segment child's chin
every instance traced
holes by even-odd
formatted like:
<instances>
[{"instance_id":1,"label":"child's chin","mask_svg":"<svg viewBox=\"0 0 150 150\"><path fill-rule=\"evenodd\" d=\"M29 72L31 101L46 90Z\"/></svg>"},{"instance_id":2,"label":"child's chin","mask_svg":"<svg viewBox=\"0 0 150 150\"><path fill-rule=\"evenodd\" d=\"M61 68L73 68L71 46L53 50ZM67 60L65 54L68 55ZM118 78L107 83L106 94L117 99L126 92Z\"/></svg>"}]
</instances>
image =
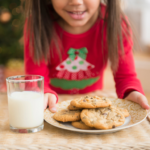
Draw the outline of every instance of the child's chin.
<instances>
[{"instance_id":1,"label":"child's chin","mask_svg":"<svg viewBox=\"0 0 150 150\"><path fill-rule=\"evenodd\" d=\"M87 22L83 20L79 21L74 21L68 24L71 26L74 27L81 27L85 26Z\"/></svg>"}]
</instances>

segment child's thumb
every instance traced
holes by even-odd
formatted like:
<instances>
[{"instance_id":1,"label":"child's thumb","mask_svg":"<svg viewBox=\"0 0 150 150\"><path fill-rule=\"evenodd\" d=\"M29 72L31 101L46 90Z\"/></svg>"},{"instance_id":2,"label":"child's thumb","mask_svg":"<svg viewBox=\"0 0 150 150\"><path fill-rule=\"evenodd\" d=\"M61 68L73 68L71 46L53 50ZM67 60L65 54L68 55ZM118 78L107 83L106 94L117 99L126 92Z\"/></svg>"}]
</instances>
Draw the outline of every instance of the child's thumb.
<instances>
[{"instance_id":1,"label":"child's thumb","mask_svg":"<svg viewBox=\"0 0 150 150\"><path fill-rule=\"evenodd\" d=\"M150 110L150 107L146 98L147 97L143 97L143 99L140 98L139 97L137 101L143 108L148 110L149 108Z\"/></svg>"},{"instance_id":2,"label":"child's thumb","mask_svg":"<svg viewBox=\"0 0 150 150\"><path fill-rule=\"evenodd\" d=\"M56 103L57 99L55 95L54 94L50 94L48 98L49 110L52 112L56 112L57 111L56 108Z\"/></svg>"}]
</instances>

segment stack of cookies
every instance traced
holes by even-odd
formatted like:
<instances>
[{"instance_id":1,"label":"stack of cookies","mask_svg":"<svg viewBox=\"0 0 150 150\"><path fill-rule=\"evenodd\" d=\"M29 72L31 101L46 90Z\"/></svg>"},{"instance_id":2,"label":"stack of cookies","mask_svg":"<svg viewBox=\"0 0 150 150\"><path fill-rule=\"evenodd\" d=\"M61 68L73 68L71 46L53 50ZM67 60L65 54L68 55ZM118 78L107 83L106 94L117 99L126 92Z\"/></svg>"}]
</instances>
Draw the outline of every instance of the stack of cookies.
<instances>
[{"instance_id":1,"label":"stack of cookies","mask_svg":"<svg viewBox=\"0 0 150 150\"><path fill-rule=\"evenodd\" d=\"M72 125L77 128L81 129L85 129L89 130L94 129L99 129L103 130L115 128L115 127L120 126L125 123L125 117L127 117L129 116L129 112L125 109L116 107L117 106L113 106L111 102L108 98L96 96L85 96L71 101L70 104L67 109L59 111L58 112L54 114L53 118L58 121L63 122L72 122Z\"/></svg>"}]
</instances>

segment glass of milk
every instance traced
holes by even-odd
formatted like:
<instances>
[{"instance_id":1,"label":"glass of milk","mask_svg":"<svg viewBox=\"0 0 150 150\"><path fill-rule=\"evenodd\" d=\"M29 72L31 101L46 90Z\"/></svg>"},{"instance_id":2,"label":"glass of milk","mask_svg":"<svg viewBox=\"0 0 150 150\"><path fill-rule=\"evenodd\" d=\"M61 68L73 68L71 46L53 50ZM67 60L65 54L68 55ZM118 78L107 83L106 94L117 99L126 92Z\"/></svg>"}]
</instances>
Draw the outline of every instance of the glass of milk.
<instances>
[{"instance_id":1,"label":"glass of milk","mask_svg":"<svg viewBox=\"0 0 150 150\"><path fill-rule=\"evenodd\" d=\"M44 77L36 75L27 75L23 76L14 76L6 78L7 86L8 103L9 117L10 129L14 131L14 132L25 133L30 133L37 132L43 129L44 127L43 121L44 119Z\"/></svg>"}]
</instances>

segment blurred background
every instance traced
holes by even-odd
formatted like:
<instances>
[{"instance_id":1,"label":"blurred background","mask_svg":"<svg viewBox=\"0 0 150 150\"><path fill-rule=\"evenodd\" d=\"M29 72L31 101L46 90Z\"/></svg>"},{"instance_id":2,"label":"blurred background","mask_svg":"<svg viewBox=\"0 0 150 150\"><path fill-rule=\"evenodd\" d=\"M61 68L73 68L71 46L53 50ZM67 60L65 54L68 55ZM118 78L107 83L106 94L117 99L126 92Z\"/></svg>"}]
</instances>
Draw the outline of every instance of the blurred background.
<instances>
[{"instance_id":1,"label":"blurred background","mask_svg":"<svg viewBox=\"0 0 150 150\"><path fill-rule=\"evenodd\" d=\"M5 92L6 90L5 78L9 76L21 74L24 74L23 55L23 33L23 20L21 2L20 0L1 0L0 3L0 90L1 92Z\"/></svg>"},{"instance_id":2,"label":"blurred background","mask_svg":"<svg viewBox=\"0 0 150 150\"><path fill-rule=\"evenodd\" d=\"M19 75L24 74L23 51L23 17L22 13L23 11L21 5L22 0L1 0L0 3L0 92L6 92L6 87L5 80L8 76ZM150 82L150 78L149 80L150 74L150 0L121 0L121 5L123 10L128 17L132 27L134 34L134 44L135 42L133 53L134 51L135 64L138 76L142 83L145 92L147 97L150 97L150 87L149 89ZM105 72L104 89L105 90L115 91L115 86L112 75L109 64Z\"/></svg>"}]
</instances>

